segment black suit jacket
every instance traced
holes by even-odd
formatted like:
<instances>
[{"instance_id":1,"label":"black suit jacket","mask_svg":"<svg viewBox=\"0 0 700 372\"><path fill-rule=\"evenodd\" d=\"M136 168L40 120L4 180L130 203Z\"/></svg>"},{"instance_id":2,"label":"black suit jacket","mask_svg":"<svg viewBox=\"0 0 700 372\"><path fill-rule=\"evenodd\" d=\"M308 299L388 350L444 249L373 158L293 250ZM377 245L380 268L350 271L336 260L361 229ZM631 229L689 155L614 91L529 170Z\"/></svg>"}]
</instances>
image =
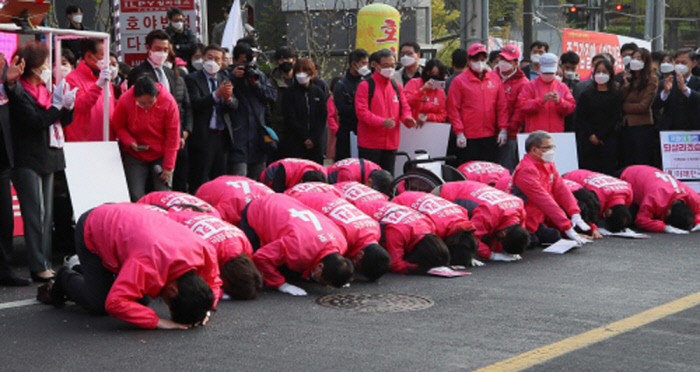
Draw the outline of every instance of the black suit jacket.
<instances>
[{"instance_id":1,"label":"black suit jacket","mask_svg":"<svg viewBox=\"0 0 700 372\"><path fill-rule=\"evenodd\" d=\"M131 88L136 80L143 74L146 74L152 78L155 82L159 81L157 76L153 67L148 60L146 60L130 71L127 78L127 84L128 88ZM171 94L175 97L176 78L174 72L170 68L162 67L168 80Z\"/></svg>"},{"instance_id":2,"label":"black suit jacket","mask_svg":"<svg viewBox=\"0 0 700 372\"><path fill-rule=\"evenodd\" d=\"M221 111L226 128L227 136L233 146L233 136L231 122L228 113L238 107L238 101L232 94L231 101L225 103L222 98L218 104L213 98L209 83L208 75L202 70L191 73L185 77L185 81L188 91L192 108L193 120L192 131L188 140L194 146L207 146L207 144L202 142L206 140L212 116L214 112L215 105L221 105ZM220 86L223 82L229 81L221 72L216 75L217 86Z\"/></svg>"},{"instance_id":3,"label":"black suit jacket","mask_svg":"<svg viewBox=\"0 0 700 372\"><path fill-rule=\"evenodd\" d=\"M654 104L654 110L663 109L663 113L660 119L659 126L659 130L700 130L700 78L691 75L689 82L685 85L691 89L690 97L686 97L680 90L675 79L668 98L664 101L660 100L660 95L663 90L663 79L660 83L659 89Z\"/></svg>"}]
</instances>

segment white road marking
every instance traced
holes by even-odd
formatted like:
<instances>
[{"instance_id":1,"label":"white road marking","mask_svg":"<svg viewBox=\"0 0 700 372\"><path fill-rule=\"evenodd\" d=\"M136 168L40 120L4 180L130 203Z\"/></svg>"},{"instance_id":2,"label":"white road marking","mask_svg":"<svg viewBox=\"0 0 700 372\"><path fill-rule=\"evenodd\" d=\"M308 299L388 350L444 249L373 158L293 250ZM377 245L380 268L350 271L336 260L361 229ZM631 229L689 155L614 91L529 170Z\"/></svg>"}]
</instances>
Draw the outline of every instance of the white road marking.
<instances>
[{"instance_id":1,"label":"white road marking","mask_svg":"<svg viewBox=\"0 0 700 372\"><path fill-rule=\"evenodd\" d=\"M0 303L0 310L15 308L28 306L40 304L41 303L34 298L30 298L32 299L28 299L15 301L3 303Z\"/></svg>"}]
</instances>

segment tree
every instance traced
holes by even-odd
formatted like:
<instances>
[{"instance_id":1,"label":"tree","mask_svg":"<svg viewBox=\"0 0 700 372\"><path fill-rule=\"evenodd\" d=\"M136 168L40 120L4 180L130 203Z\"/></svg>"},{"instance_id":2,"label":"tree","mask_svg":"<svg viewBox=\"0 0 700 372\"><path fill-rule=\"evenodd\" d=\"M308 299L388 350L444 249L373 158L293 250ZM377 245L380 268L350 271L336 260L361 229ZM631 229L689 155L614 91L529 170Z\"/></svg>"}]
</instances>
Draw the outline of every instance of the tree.
<instances>
[{"instance_id":1,"label":"tree","mask_svg":"<svg viewBox=\"0 0 700 372\"><path fill-rule=\"evenodd\" d=\"M439 59L448 66L450 65L452 52L459 47L459 26L460 10L448 9L444 0L431 0L431 21L432 25L431 32L433 40L443 38L454 34L458 37L443 42L444 48L439 51L437 57Z\"/></svg>"}]
</instances>

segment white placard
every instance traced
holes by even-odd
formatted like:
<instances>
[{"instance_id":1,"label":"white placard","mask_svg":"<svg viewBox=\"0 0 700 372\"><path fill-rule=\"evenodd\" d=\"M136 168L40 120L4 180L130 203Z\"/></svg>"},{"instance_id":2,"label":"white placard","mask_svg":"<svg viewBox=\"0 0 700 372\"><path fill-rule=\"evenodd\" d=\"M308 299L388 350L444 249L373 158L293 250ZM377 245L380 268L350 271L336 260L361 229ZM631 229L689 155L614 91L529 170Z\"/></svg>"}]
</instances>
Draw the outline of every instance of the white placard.
<instances>
[{"instance_id":1,"label":"white placard","mask_svg":"<svg viewBox=\"0 0 700 372\"><path fill-rule=\"evenodd\" d=\"M422 128L408 128L402 125L401 130L400 144L398 151L407 152L412 158L416 158L415 150L426 150L431 157L445 157L449 138L449 133L451 129L450 124L442 123L427 122ZM406 161L405 157L401 156L396 159L394 176L397 177L403 174L403 166Z\"/></svg>"},{"instance_id":2,"label":"white placard","mask_svg":"<svg viewBox=\"0 0 700 372\"><path fill-rule=\"evenodd\" d=\"M565 239L561 239L542 251L547 253L562 254L566 253L572 249L580 247L580 246L576 241L572 240Z\"/></svg>"},{"instance_id":3,"label":"white placard","mask_svg":"<svg viewBox=\"0 0 700 372\"><path fill-rule=\"evenodd\" d=\"M552 137L553 142L556 147L555 165L559 174L564 174L579 169L578 162L576 138L574 133L549 133ZM527 152L525 149L525 142L530 133L522 133L517 135L519 158L521 160Z\"/></svg>"},{"instance_id":4,"label":"white placard","mask_svg":"<svg viewBox=\"0 0 700 372\"><path fill-rule=\"evenodd\" d=\"M84 212L105 203L114 202L129 202L130 199L120 153L117 142L70 142L65 144L64 150L66 162L66 175L76 221Z\"/></svg>"},{"instance_id":5,"label":"white placard","mask_svg":"<svg viewBox=\"0 0 700 372\"><path fill-rule=\"evenodd\" d=\"M687 185L700 193L700 131L665 131L660 133L662 164L663 171L682 181Z\"/></svg>"}]
</instances>

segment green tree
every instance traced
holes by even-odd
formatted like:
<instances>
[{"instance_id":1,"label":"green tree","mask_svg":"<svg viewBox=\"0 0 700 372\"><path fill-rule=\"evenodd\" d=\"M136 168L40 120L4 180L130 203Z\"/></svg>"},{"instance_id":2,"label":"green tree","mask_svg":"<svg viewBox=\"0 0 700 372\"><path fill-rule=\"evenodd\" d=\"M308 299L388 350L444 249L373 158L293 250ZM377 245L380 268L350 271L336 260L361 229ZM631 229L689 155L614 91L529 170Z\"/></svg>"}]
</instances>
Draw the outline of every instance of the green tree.
<instances>
[{"instance_id":1,"label":"green tree","mask_svg":"<svg viewBox=\"0 0 700 372\"><path fill-rule=\"evenodd\" d=\"M438 53L437 58L448 66L450 65L452 52L459 47L459 29L460 11L453 8L451 9L446 5L444 0L431 0L431 8L432 12L431 17L432 28L431 29L432 39L438 39L453 35L458 37L442 42L444 47Z\"/></svg>"}]
</instances>

